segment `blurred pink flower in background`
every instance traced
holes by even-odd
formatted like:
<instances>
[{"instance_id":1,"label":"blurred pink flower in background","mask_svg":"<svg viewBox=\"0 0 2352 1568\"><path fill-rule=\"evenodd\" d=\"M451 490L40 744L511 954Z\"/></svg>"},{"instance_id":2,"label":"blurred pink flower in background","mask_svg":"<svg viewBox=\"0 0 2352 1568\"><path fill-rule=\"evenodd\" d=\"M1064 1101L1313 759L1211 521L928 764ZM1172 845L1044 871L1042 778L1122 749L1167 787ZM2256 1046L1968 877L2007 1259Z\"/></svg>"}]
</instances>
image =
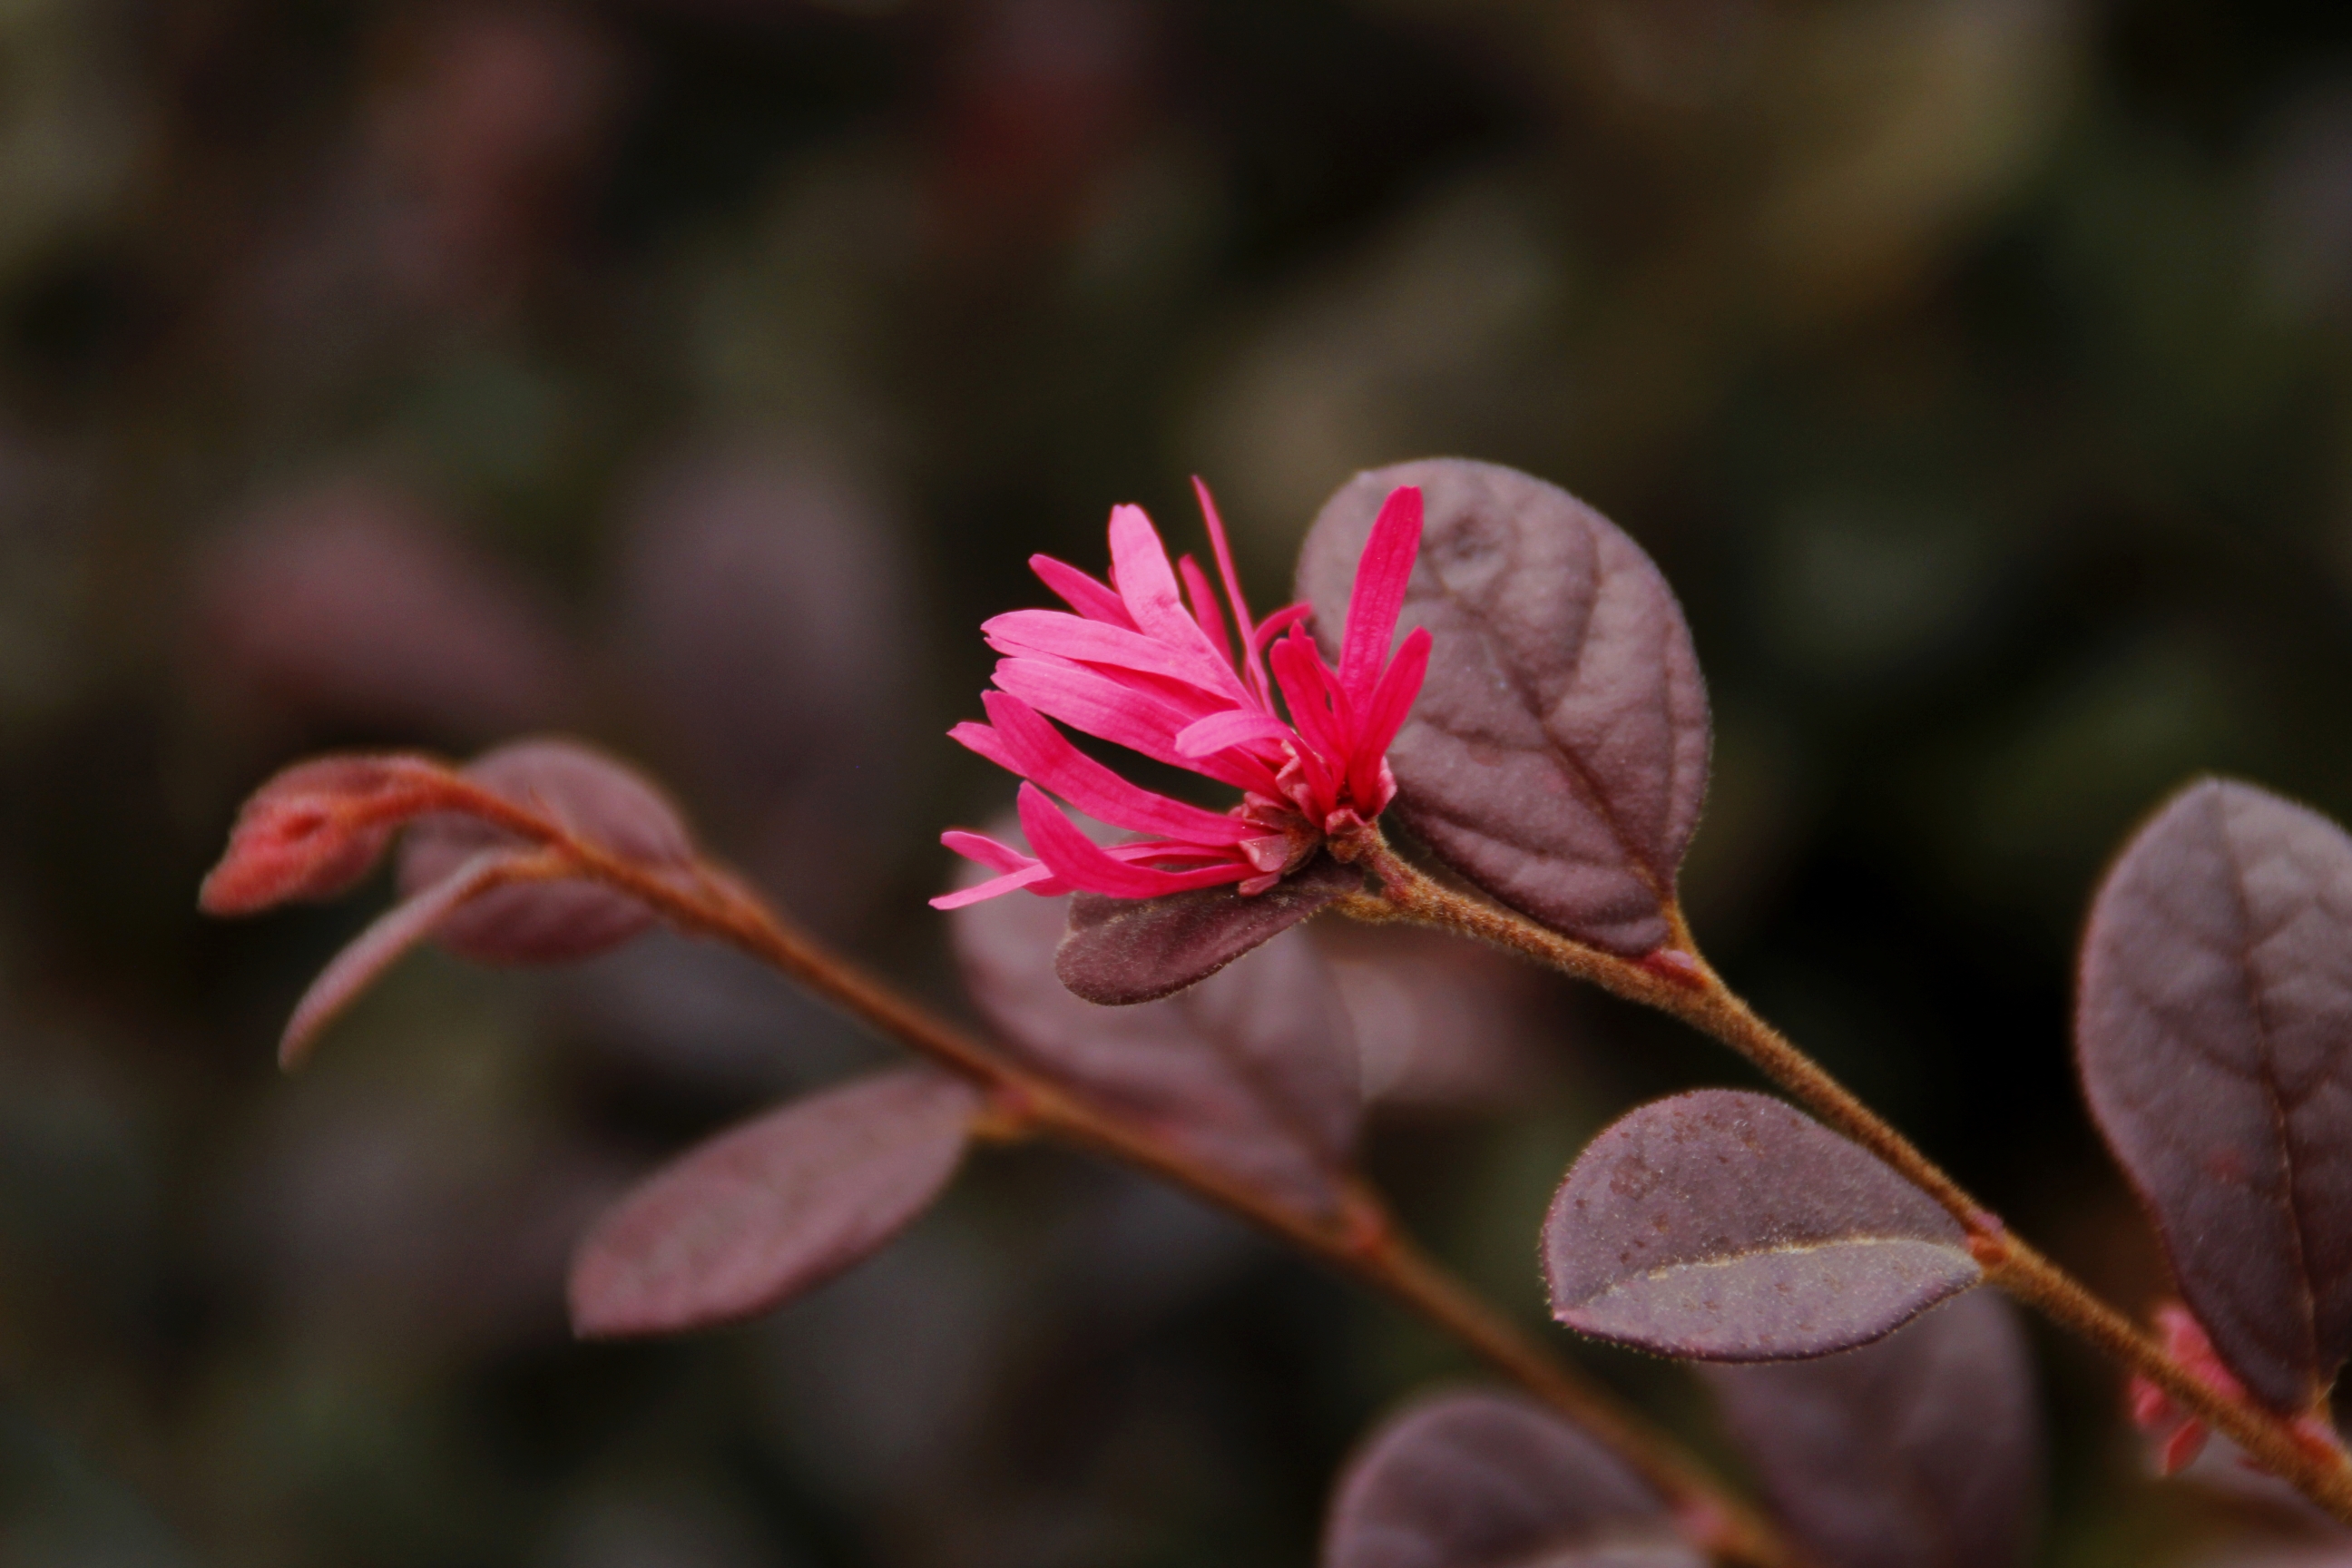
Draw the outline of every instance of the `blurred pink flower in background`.
<instances>
[{"instance_id":1,"label":"blurred pink flower in background","mask_svg":"<svg viewBox=\"0 0 2352 1568\"><path fill-rule=\"evenodd\" d=\"M1243 894L1260 893L1307 862L1327 839L1358 831L1387 806L1396 789L1384 756L1425 677L1431 637L1418 627L1387 658L1423 531L1422 492L1404 486L1389 495L1359 563L1339 668L1332 668L1303 625L1308 607L1295 604L1255 624L1241 593L1223 525L1205 487L1195 480L1239 646L1237 651L1207 575L1189 555L1171 568L1164 545L1141 509L1123 504L1110 517L1110 583L1040 554L1031 566L1076 613L1023 609L992 618L983 628L1001 658L984 701L992 724L964 722L950 733L968 748L1023 777L1018 811L1036 858L981 835L951 829L946 846L1002 873L993 879L931 900L948 910L1023 888L1042 896L1080 890L1133 899L1238 882ZM1245 791L1244 804L1222 815L1142 789L1081 752L1048 719ZM1095 844L1046 799L1046 789L1101 820L1150 837L1105 848Z\"/></svg>"}]
</instances>

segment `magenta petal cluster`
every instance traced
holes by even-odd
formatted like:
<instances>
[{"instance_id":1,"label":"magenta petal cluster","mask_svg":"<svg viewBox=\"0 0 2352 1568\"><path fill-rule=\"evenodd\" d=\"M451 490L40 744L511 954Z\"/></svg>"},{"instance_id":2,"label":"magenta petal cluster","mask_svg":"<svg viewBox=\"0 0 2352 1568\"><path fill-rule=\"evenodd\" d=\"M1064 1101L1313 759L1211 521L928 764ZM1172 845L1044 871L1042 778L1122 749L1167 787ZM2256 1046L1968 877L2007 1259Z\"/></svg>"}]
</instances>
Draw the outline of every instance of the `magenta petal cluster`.
<instances>
[{"instance_id":1,"label":"magenta petal cluster","mask_svg":"<svg viewBox=\"0 0 2352 1568\"><path fill-rule=\"evenodd\" d=\"M1109 582L1040 554L1030 564L1070 611L1021 610L992 618L982 628L1001 658L983 700L990 722L959 724L952 738L1023 778L1018 814L1034 857L961 829L942 835L948 847L1000 873L987 882L930 900L948 910L1021 889L1045 896L1077 890L1136 899L1232 883L1244 894L1260 893L1307 861L1328 837L1345 838L1376 817L1396 793L1385 753L1425 679L1430 635L1417 628L1388 657L1423 527L1421 490L1408 486L1390 493L1359 561L1339 668L1333 668L1302 623L1309 607L1296 604L1255 623L1241 594L1224 530L1206 487L1194 480L1225 595L1224 605L1191 556L1173 564L1146 513L1129 504L1111 512ZM1241 789L1243 802L1221 814L1143 789L1083 752L1051 721ZM1056 807L1049 794L1090 816L1145 837L1100 847Z\"/></svg>"}]
</instances>

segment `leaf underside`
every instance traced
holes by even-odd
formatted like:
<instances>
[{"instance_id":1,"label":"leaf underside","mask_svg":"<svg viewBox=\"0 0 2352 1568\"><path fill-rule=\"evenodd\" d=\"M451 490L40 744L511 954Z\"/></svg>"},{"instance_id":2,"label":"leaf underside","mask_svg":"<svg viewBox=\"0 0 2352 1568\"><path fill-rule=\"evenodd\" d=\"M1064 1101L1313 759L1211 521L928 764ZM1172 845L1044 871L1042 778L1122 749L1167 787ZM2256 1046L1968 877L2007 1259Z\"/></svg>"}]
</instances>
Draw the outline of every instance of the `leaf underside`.
<instances>
[{"instance_id":1,"label":"leaf underside","mask_svg":"<svg viewBox=\"0 0 2352 1568\"><path fill-rule=\"evenodd\" d=\"M2352 1349L2352 839L2327 818L2248 784L2209 779L2177 795L2132 839L2099 889L2084 937L2076 1024L2078 1063L2095 1120L2155 1218L2185 1299L2224 1362L2253 1394L2279 1411L2300 1414L2322 1397Z\"/></svg>"},{"instance_id":2,"label":"leaf underside","mask_svg":"<svg viewBox=\"0 0 2352 1568\"><path fill-rule=\"evenodd\" d=\"M1244 895L1229 886L1202 889L1143 900L1080 893L1070 900L1067 928L1055 956L1055 972L1070 992L1099 1005L1126 1005L1158 1000L1202 982L1244 954L1363 886L1360 872L1319 853L1297 871L1260 894Z\"/></svg>"},{"instance_id":3,"label":"leaf underside","mask_svg":"<svg viewBox=\"0 0 2352 1568\"><path fill-rule=\"evenodd\" d=\"M1297 591L1316 608L1316 632L1328 653L1340 647L1357 560L1385 496L1401 484L1424 491L1425 531L1397 632L1425 626L1434 639L1426 683L1389 754L1400 792L1392 810L1440 858L1485 891L1563 933L1625 955L1647 953L1670 939L1675 876L1703 804L1711 737L1706 696L1686 624L1673 593L1647 554L1611 521L1559 489L1508 468L1448 458L1361 472L1327 501L1301 550Z\"/></svg>"},{"instance_id":4,"label":"leaf underside","mask_svg":"<svg viewBox=\"0 0 2352 1568\"><path fill-rule=\"evenodd\" d=\"M1875 1157L1768 1095L1706 1089L1644 1105L1602 1131L1571 1167L1547 1215L1542 1244L1554 1314L1561 1322L1599 1338L1667 1355L1739 1363L1822 1355L1871 1341L1982 1278L1958 1223Z\"/></svg>"}]
</instances>

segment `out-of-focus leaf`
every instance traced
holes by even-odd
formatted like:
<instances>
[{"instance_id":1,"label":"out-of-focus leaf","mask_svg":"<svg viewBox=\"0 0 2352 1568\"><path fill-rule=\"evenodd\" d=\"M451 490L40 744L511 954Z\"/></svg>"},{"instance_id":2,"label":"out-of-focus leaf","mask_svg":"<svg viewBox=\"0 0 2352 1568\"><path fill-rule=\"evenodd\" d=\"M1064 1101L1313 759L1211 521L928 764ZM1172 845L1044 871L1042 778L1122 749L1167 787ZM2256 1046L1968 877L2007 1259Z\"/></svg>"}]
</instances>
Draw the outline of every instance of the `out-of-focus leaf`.
<instances>
[{"instance_id":1,"label":"out-of-focus leaf","mask_svg":"<svg viewBox=\"0 0 2352 1568\"><path fill-rule=\"evenodd\" d=\"M1081 893L1070 900L1068 927L1055 955L1055 971L1067 988L1087 1001L1104 1005L1128 1005L1165 998L1213 975L1237 958L1362 886L1360 872L1320 854L1301 869L1262 893L1244 896L1229 886L1196 889L1153 899L1131 900Z\"/></svg>"},{"instance_id":2,"label":"out-of-focus leaf","mask_svg":"<svg viewBox=\"0 0 2352 1568\"><path fill-rule=\"evenodd\" d=\"M980 1097L969 1085L928 1068L887 1072L801 1100L700 1145L641 1185L599 1222L574 1256L570 1294L575 1330L588 1338L670 1332L740 1320L767 1310L866 1258L908 1225L939 1197L961 1160Z\"/></svg>"},{"instance_id":3,"label":"out-of-focus leaf","mask_svg":"<svg viewBox=\"0 0 2352 1568\"><path fill-rule=\"evenodd\" d=\"M1604 1130L1573 1164L1547 1214L1542 1244L1554 1314L1562 1322L1596 1337L1668 1355L1735 1363L1816 1356L1870 1342L1981 1279L1958 1224L1873 1155L1773 1098L1744 1091L1702 1090L1647 1104Z\"/></svg>"},{"instance_id":4,"label":"out-of-focus leaf","mask_svg":"<svg viewBox=\"0 0 2352 1568\"><path fill-rule=\"evenodd\" d=\"M1459 459L1430 459L1358 474L1325 504L1301 552L1297 590L1316 606L1318 636L1337 653L1358 557L1384 497L1400 484L1423 487L1426 514L1423 541L1398 628L1428 627L1435 638L1427 680L1389 756L1401 791L1393 809L1445 861L1490 894L1566 934L1624 954L1643 954L1668 941L1676 871L1697 819L1705 790L1710 732L1706 698L1686 626L1672 592L1646 554L1612 523L1561 489L1509 468Z\"/></svg>"},{"instance_id":5,"label":"out-of-focus leaf","mask_svg":"<svg viewBox=\"0 0 2352 1568\"><path fill-rule=\"evenodd\" d=\"M1706 1559L1674 1538L1669 1515L1655 1494L1615 1456L1570 1423L1523 1396L1459 1391L1423 1398L1382 1425L1351 1460L1337 1489L1321 1552L1324 1568L1696 1568Z\"/></svg>"},{"instance_id":6,"label":"out-of-focus leaf","mask_svg":"<svg viewBox=\"0 0 2352 1568\"><path fill-rule=\"evenodd\" d=\"M1563 1051L1552 1010L1558 979L1482 943L1423 928L1339 920L1320 922L1310 934L1330 965L1352 1021L1364 1098L1370 1104L1437 1113L1491 1112L1522 1107L1558 1076Z\"/></svg>"},{"instance_id":7,"label":"out-of-focus leaf","mask_svg":"<svg viewBox=\"0 0 2352 1568\"><path fill-rule=\"evenodd\" d=\"M195 567L195 640L190 658L200 676L224 679L251 700L305 723L378 726L434 737L474 740L558 721L572 706L579 683L571 651L532 596L407 497L372 480L349 478L279 497L212 547Z\"/></svg>"},{"instance_id":8,"label":"out-of-focus leaf","mask_svg":"<svg viewBox=\"0 0 2352 1568\"><path fill-rule=\"evenodd\" d=\"M1875 1343L1835 1355L1777 1365L1706 1367L1729 1426L1764 1481L1777 1511L1824 1568L1909 1568L1925 1562L1945 1568L2015 1568L2030 1546L2041 1489L2042 1428L2031 1357L2011 1308L1996 1293L1981 1290L1950 1302Z\"/></svg>"},{"instance_id":9,"label":"out-of-focus leaf","mask_svg":"<svg viewBox=\"0 0 2352 1568\"><path fill-rule=\"evenodd\" d=\"M546 739L520 742L488 752L464 770L467 777L509 799L555 819L575 835L625 858L656 868L682 867L694 860L694 846L677 808L655 784L606 754L573 742ZM432 933L448 950L479 963L564 963L604 952L642 933L656 918L643 904L606 887L581 879L537 880L496 889L453 910ZM473 817L443 813L419 821L402 842L398 876L403 892L413 895L435 886L484 848L522 842Z\"/></svg>"},{"instance_id":10,"label":"out-of-focus leaf","mask_svg":"<svg viewBox=\"0 0 2352 1568\"><path fill-rule=\"evenodd\" d=\"M619 640L625 668L680 765L731 822L751 868L808 920L836 924L874 896L874 865L895 851L892 805L904 794L910 677L921 643L898 519L883 499L836 463L750 446L720 447L673 458L642 490L618 560Z\"/></svg>"},{"instance_id":11,"label":"out-of-focus leaf","mask_svg":"<svg viewBox=\"0 0 2352 1568\"><path fill-rule=\"evenodd\" d=\"M1066 900L1016 893L958 910L951 918L953 939L971 993L1015 1054L1100 1101L1118 1107L1223 1171L1318 1211L1334 1205L1360 1111L1352 1034L1328 971L1302 931L1285 932L1181 995L1130 1006L1105 1007L1080 999L1055 973L1055 952L1066 924Z\"/></svg>"},{"instance_id":12,"label":"out-of-focus leaf","mask_svg":"<svg viewBox=\"0 0 2352 1568\"><path fill-rule=\"evenodd\" d=\"M2156 1219L2185 1299L2223 1361L2263 1402L2298 1415L2322 1398L2352 1348L2352 838L2321 816L2247 784L2209 779L2179 794L2133 838L2098 891L2084 943L2076 1028L2082 1079L2099 1125Z\"/></svg>"}]
</instances>

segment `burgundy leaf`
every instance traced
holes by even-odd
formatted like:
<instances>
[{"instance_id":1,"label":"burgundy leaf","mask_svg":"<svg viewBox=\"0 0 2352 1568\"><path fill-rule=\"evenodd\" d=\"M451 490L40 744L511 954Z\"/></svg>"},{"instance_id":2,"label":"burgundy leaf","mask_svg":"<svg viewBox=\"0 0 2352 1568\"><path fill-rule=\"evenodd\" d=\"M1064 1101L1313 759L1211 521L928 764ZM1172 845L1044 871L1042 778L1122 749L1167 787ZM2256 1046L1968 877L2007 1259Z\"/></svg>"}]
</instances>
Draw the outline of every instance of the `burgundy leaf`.
<instances>
[{"instance_id":1,"label":"burgundy leaf","mask_svg":"<svg viewBox=\"0 0 2352 1568\"><path fill-rule=\"evenodd\" d=\"M2177 795L2132 839L2098 892L2084 941L2076 1045L2084 1087L2097 1121L2158 1222L2183 1295L2223 1361L2258 1397L2280 1411L2301 1415L2322 1399L2352 1347L2352 839L2325 817L2247 784L2205 780Z\"/></svg>"},{"instance_id":2,"label":"burgundy leaf","mask_svg":"<svg viewBox=\"0 0 2352 1568\"><path fill-rule=\"evenodd\" d=\"M1325 1568L1696 1568L1707 1560L1675 1538L1670 1515L1656 1495L1611 1451L1553 1412L1520 1395L1461 1391L1423 1398L1383 1424L1351 1459L1337 1489L1320 1557Z\"/></svg>"},{"instance_id":3,"label":"burgundy leaf","mask_svg":"<svg viewBox=\"0 0 2352 1568\"><path fill-rule=\"evenodd\" d=\"M1600 1133L1570 1169L1546 1216L1543 1248L1554 1313L1560 1321L1596 1337L1668 1355L1738 1363L1814 1356L1867 1342L1981 1279L1959 1226L1936 1204L1869 1153L1769 1095L1704 1089L1643 1105Z\"/></svg>"},{"instance_id":4,"label":"burgundy leaf","mask_svg":"<svg viewBox=\"0 0 2352 1568\"><path fill-rule=\"evenodd\" d=\"M1180 995L1131 1006L1102 1007L1071 994L1055 974L1055 952L1066 922L1066 899L1043 899L1024 892L966 907L951 916L954 941L970 991L1015 1055L1089 1095L1146 1122L1197 1156L1229 1173L1322 1212L1336 1205L1360 1108L1352 1034L1327 967L1302 931L1285 932Z\"/></svg>"},{"instance_id":5,"label":"burgundy leaf","mask_svg":"<svg viewBox=\"0 0 2352 1568\"><path fill-rule=\"evenodd\" d=\"M495 846L482 848L443 877L388 910L341 952L313 981L295 1008L282 1034L278 1052L279 1066L289 1069L300 1064L324 1027L390 966L463 906L508 879L523 858L522 851Z\"/></svg>"},{"instance_id":6,"label":"burgundy leaf","mask_svg":"<svg viewBox=\"0 0 2352 1568\"><path fill-rule=\"evenodd\" d=\"M1687 628L1673 593L1646 554L1608 520L1559 489L1507 468L1459 459L1433 459L1360 473L1327 501L1301 551L1297 592L1317 608L1317 632L1328 651L1340 648L1355 563L1383 500L1398 485L1420 485L1427 510L1423 543L1397 631L1426 626L1435 638L1425 685L1389 754L1400 791L1393 810L1444 860L1493 896L1573 938L1634 956L1669 941L1676 872L1703 804L1710 736L1706 698Z\"/></svg>"},{"instance_id":7,"label":"burgundy leaf","mask_svg":"<svg viewBox=\"0 0 2352 1568\"><path fill-rule=\"evenodd\" d=\"M576 742L530 739L488 752L464 770L467 776L505 798L557 820L576 836L625 858L656 868L682 868L694 860L694 846L677 809L655 785L617 761ZM643 932L656 918L642 903L601 884L574 879L536 881L498 889L458 909L433 934L452 952L480 963L568 963L608 950ZM409 893L432 886L484 847L523 842L474 817L442 813L421 821L406 835L399 858L400 884Z\"/></svg>"},{"instance_id":8,"label":"burgundy leaf","mask_svg":"<svg viewBox=\"0 0 2352 1568\"><path fill-rule=\"evenodd\" d=\"M2031 1544L2041 1489L2042 1439L2032 1359L2012 1310L1998 1294L1983 1290L1950 1302L1874 1344L1820 1359L1770 1365L1708 1367L1728 1426L1761 1478L1778 1512L1823 1568L2016 1568Z\"/></svg>"},{"instance_id":9,"label":"burgundy leaf","mask_svg":"<svg viewBox=\"0 0 2352 1568\"><path fill-rule=\"evenodd\" d=\"M1363 886L1359 871L1320 854L1297 871L1261 894L1243 895L1228 885L1137 900L1081 893L1070 900L1068 927L1055 958L1055 971L1070 992L1101 1005L1128 1005L1165 998L1213 974L1238 957Z\"/></svg>"},{"instance_id":10,"label":"burgundy leaf","mask_svg":"<svg viewBox=\"0 0 2352 1568\"><path fill-rule=\"evenodd\" d=\"M649 1179L600 1220L575 1253L569 1289L575 1331L587 1338L676 1332L762 1313L863 1259L904 1229L939 1196L959 1166L981 1099L973 1088L926 1067L888 1071L803 1099L711 1139Z\"/></svg>"}]
</instances>

